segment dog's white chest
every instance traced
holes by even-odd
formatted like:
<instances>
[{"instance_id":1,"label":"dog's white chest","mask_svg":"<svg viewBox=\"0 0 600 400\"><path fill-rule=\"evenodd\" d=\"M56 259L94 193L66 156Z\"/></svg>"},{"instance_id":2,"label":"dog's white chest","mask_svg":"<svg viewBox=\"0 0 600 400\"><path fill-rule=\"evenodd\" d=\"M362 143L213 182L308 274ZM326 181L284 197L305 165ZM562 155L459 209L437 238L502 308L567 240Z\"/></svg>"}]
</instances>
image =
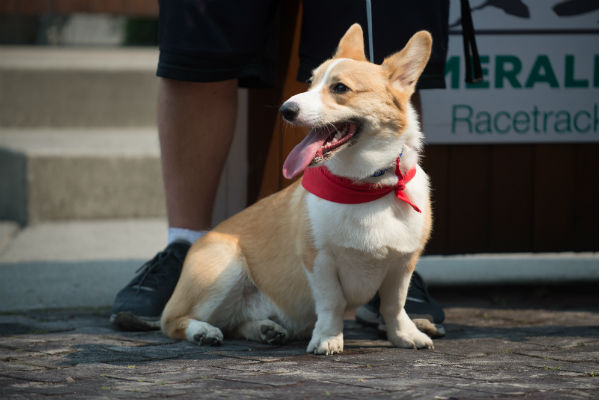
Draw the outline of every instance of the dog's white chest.
<instances>
[{"instance_id":1,"label":"dog's white chest","mask_svg":"<svg viewBox=\"0 0 600 400\"><path fill-rule=\"evenodd\" d=\"M375 255L380 254L384 256L388 248L393 249L401 253L411 253L417 250L421 245L424 222L424 215L416 211L408 204L399 200L391 193L375 201L361 204L343 204L335 203L321 199L309 193L307 197L307 207L317 247L331 245L355 249ZM419 167L417 174L406 188L406 193L413 202L423 210L428 199L428 178Z\"/></svg>"}]
</instances>

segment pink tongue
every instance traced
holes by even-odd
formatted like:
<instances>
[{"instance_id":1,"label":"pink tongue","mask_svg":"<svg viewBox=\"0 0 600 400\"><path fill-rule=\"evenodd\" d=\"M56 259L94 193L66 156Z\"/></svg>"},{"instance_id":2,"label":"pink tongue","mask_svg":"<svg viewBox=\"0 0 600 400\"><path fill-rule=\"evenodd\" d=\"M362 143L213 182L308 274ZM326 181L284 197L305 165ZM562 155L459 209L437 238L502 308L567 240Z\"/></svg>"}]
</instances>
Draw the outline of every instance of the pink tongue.
<instances>
[{"instance_id":1,"label":"pink tongue","mask_svg":"<svg viewBox=\"0 0 600 400\"><path fill-rule=\"evenodd\" d=\"M287 179L291 179L295 177L303 171L304 171L314 158L319 149L323 146L328 136L328 132L323 129L312 129L309 133L288 155L284 163L282 171L285 178Z\"/></svg>"}]
</instances>

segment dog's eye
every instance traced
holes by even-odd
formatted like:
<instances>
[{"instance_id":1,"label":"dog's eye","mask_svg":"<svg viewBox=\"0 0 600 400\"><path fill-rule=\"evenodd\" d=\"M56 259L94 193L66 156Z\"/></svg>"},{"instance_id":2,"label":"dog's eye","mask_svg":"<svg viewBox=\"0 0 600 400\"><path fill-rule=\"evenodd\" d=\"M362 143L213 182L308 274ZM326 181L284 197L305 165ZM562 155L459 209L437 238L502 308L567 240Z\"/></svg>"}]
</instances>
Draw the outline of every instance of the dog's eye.
<instances>
[{"instance_id":1,"label":"dog's eye","mask_svg":"<svg viewBox=\"0 0 600 400\"><path fill-rule=\"evenodd\" d=\"M342 83L336 83L331 86L331 91L336 94L342 94L347 92L351 89Z\"/></svg>"}]
</instances>

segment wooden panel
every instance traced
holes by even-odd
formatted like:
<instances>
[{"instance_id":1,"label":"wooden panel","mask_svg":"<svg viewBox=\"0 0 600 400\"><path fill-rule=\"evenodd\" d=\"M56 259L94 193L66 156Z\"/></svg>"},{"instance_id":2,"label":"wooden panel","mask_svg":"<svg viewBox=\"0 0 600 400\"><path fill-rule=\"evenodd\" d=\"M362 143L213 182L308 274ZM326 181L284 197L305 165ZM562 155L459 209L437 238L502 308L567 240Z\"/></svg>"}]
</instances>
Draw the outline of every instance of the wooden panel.
<instances>
[{"instance_id":1,"label":"wooden panel","mask_svg":"<svg viewBox=\"0 0 600 400\"><path fill-rule=\"evenodd\" d=\"M12 14L16 13L17 7L17 0L0 0L0 15L8 14Z\"/></svg>"},{"instance_id":2,"label":"wooden panel","mask_svg":"<svg viewBox=\"0 0 600 400\"><path fill-rule=\"evenodd\" d=\"M279 187L283 188L288 186L294 181L285 179L281 173L284 161L287 156L294 146L299 143L308 132L308 128L301 128L292 126L284 122L278 112L273 134L280 136L280 142L278 162L276 166L279 179ZM300 10L297 19L291 49L291 58L286 73L280 101L279 105L292 96L307 90L308 85L297 81L296 78L299 65L299 52L301 32L301 18L302 14ZM265 190L260 195L268 194Z\"/></svg>"},{"instance_id":3,"label":"wooden panel","mask_svg":"<svg viewBox=\"0 0 600 400\"><path fill-rule=\"evenodd\" d=\"M28 15L33 14L37 14L41 13L46 12L52 9L53 3L51 0L16 0L14 4L13 8L16 13Z\"/></svg>"},{"instance_id":4,"label":"wooden panel","mask_svg":"<svg viewBox=\"0 0 600 400\"><path fill-rule=\"evenodd\" d=\"M447 222L448 226L446 253L454 253L487 252L489 248L490 205L490 146L466 146L462 145L449 148L448 212Z\"/></svg>"},{"instance_id":5,"label":"wooden panel","mask_svg":"<svg viewBox=\"0 0 600 400\"><path fill-rule=\"evenodd\" d=\"M65 14L77 12L86 12L89 10L90 2L89 0L54 0L54 9L53 11L61 14Z\"/></svg>"},{"instance_id":6,"label":"wooden panel","mask_svg":"<svg viewBox=\"0 0 600 400\"><path fill-rule=\"evenodd\" d=\"M421 164L423 169L430 177L433 214L433 225L432 236L425 249L426 254L444 254L446 251L448 227L447 221L448 217L448 197L449 171L448 167L449 157L449 150L448 146L428 145L425 148Z\"/></svg>"},{"instance_id":7,"label":"wooden panel","mask_svg":"<svg viewBox=\"0 0 600 400\"><path fill-rule=\"evenodd\" d=\"M126 7L125 12L130 15L151 16L158 16L158 0L127 0L123 3Z\"/></svg>"},{"instance_id":8,"label":"wooden panel","mask_svg":"<svg viewBox=\"0 0 600 400\"><path fill-rule=\"evenodd\" d=\"M95 13L109 13L113 14L123 13L125 9L126 5L123 0L90 0L88 7L88 12ZM152 1L149 3L156 3L157 7L157 1Z\"/></svg>"},{"instance_id":9,"label":"wooden panel","mask_svg":"<svg viewBox=\"0 0 600 400\"><path fill-rule=\"evenodd\" d=\"M598 148L598 144L584 144L575 146L575 169L573 177L575 183L574 204L574 236L575 242L573 246L573 250L578 251L598 251L599 235L598 236L599 206L599 190L598 186L599 178L599 171L598 167L599 163Z\"/></svg>"},{"instance_id":10,"label":"wooden panel","mask_svg":"<svg viewBox=\"0 0 600 400\"><path fill-rule=\"evenodd\" d=\"M553 251L564 251L572 249L575 245L574 234L575 219L574 206L574 145L562 144L545 144L536 146L535 157L534 227L535 231L533 250L542 252Z\"/></svg>"},{"instance_id":11,"label":"wooden panel","mask_svg":"<svg viewBox=\"0 0 600 400\"><path fill-rule=\"evenodd\" d=\"M248 204L252 204L267 193L272 193L279 190L279 178L275 169L268 166L278 165L279 161L280 135L274 135L273 130L277 116L276 112L280 97L280 90L274 89L249 89L248 127L248 183L247 200Z\"/></svg>"},{"instance_id":12,"label":"wooden panel","mask_svg":"<svg viewBox=\"0 0 600 400\"><path fill-rule=\"evenodd\" d=\"M62 14L81 13L106 13L132 15L154 17L158 16L158 0L0 0L0 14L36 15L50 13Z\"/></svg>"},{"instance_id":13,"label":"wooden panel","mask_svg":"<svg viewBox=\"0 0 600 400\"><path fill-rule=\"evenodd\" d=\"M295 23L281 23L279 52L280 58L279 68L280 80L275 88L267 89L249 89L248 152L249 169L247 199L249 205L261 198L280 190L283 186L281 171L283 153L282 148L282 123L278 110L290 87L296 84L294 74L297 69L301 14L300 0L281 2L281 21L295 21ZM288 45L293 42L293 46Z\"/></svg>"},{"instance_id":14,"label":"wooden panel","mask_svg":"<svg viewBox=\"0 0 600 400\"><path fill-rule=\"evenodd\" d=\"M491 147L490 205L490 244L489 251L496 252L512 252L516 251L523 252L530 251L533 243L533 185L533 146L503 145L495 145Z\"/></svg>"}]
</instances>

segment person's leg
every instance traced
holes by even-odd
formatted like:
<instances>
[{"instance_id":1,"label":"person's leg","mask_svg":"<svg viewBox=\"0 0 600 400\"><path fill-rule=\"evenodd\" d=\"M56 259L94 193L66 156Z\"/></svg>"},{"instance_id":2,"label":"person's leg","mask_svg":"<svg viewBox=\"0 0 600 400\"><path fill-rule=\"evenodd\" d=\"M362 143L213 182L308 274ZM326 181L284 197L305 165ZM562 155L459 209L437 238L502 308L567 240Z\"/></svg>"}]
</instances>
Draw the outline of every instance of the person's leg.
<instances>
[{"instance_id":1,"label":"person's leg","mask_svg":"<svg viewBox=\"0 0 600 400\"><path fill-rule=\"evenodd\" d=\"M161 152L161 158L169 227L183 228L198 231L210 229L213 206L221 172L225 163L234 132L237 106L237 80L230 80L219 82L186 82L160 78L158 104L158 124Z\"/></svg>"},{"instance_id":2,"label":"person's leg","mask_svg":"<svg viewBox=\"0 0 600 400\"><path fill-rule=\"evenodd\" d=\"M185 256L192 242L210 228L213 206L221 172L225 163L234 132L237 106L237 80L207 83L187 82L161 78L159 85L158 108L158 125L169 228L169 245L143 266L140 273L124 288L116 296L111 316L111 322L120 329L135 330L158 329L161 312L173 291L179 277Z\"/></svg>"}]
</instances>

